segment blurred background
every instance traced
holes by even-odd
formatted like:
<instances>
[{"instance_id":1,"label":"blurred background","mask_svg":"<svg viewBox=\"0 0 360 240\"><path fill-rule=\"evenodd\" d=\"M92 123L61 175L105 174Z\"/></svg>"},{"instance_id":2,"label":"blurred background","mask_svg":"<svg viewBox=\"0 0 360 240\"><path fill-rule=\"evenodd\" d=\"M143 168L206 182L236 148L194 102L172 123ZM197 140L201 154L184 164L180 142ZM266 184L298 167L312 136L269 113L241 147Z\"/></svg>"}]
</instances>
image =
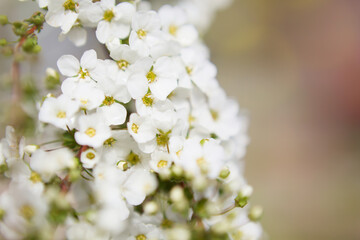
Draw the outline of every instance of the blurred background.
<instances>
[{"instance_id":1,"label":"blurred background","mask_svg":"<svg viewBox=\"0 0 360 240\"><path fill-rule=\"evenodd\" d=\"M263 205L265 212L263 226L270 238L276 240L356 240L360 238L360 0L234 0L233 6L219 14L204 39L211 51L211 58L218 68L218 79L229 95L238 100L242 108L248 111L250 118L250 126L249 133L251 140L246 157L246 177L255 190L252 202ZM21 65L24 78L44 80L46 67L56 67L56 61L60 54L72 54L79 57L87 47L77 49L68 42L58 43L57 38L58 32L45 27L40 38L40 44L44 49L40 56L33 59L34 63ZM0 57L1 87L0 133L3 137L3 124L9 122L8 112L13 112L14 108L9 108L5 91L9 84L9 72L11 60ZM23 3L22 7L15 1L0 1L0 15L5 13L14 20L29 16L36 10L33 2ZM0 37L10 33L10 29L0 27Z\"/></svg>"}]
</instances>

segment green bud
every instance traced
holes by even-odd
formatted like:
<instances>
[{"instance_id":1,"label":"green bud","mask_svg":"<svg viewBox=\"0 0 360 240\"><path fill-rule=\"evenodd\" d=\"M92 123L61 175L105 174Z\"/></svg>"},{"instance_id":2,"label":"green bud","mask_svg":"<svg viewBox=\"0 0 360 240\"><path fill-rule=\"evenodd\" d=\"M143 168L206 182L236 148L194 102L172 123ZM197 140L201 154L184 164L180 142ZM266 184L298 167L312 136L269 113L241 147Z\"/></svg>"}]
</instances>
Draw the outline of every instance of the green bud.
<instances>
[{"instance_id":1,"label":"green bud","mask_svg":"<svg viewBox=\"0 0 360 240\"><path fill-rule=\"evenodd\" d=\"M230 170L227 168L223 168L225 169L222 169L219 175L220 178L225 179L230 175Z\"/></svg>"},{"instance_id":2,"label":"green bud","mask_svg":"<svg viewBox=\"0 0 360 240\"><path fill-rule=\"evenodd\" d=\"M37 45L33 47L35 48L32 49L32 53L37 54L42 50L41 46Z\"/></svg>"},{"instance_id":3,"label":"green bud","mask_svg":"<svg viewBox=\"0 0 360 240\"><path fill-rule=\"evenodd\" d=\"M239 193L235 199L235 206L238 207L243 208L247 205L248 201L248 197L244 197L240 194Z\"/></svg>"},{"instance_id":4,"label":"green bud","mask_svg":"<svg viewBox=\"0 0 360 240\"><path fill-rule=\"evenodd\" d=\"M37 41L36 37L30 37L26 39L22 46L23 51L28 52L26 53L31 53L36 45L37 45Z\"/></svg>"},{"instance_id":5,"label":"green bud","mask_svg":"<svg viewBox=\"0 0 360 240\"><path fill-rule=\"evenodd\" d=\"M52 68L48 68L46 69L46 73L45 84L47 89L51 90L56 88L60 83L60 76L58 72L54 69Z\"/></svg>"},{"instance_id":6,"label":"green bud","mask_svg":"<svg viewBox=\"0 0 360 240\"><path fill-rule=\"evenodd\" d=\"M37 26L42 26L45 20L44 14L40 12L38 12L34 14L29 20L29 22Z\"/></svg>"},{"instance_id":7,"label":"green bud","mask_svg":"<svg viewBox=\"0 0 360 240\"><path fill-rule=\"evenodd\" d=\"M25 22L15 22L11 25L13 25L13 30L14 34L18 36L22 36L26 34L28 28L28 24Z\"/></svg>"},{"instance_id":8,"label":"green bud","mask_svg":"<svg viewBox=\"0 0 360 240\"><path fill-rule=\"evenodd\" d=\"M1 38L0 41L0 46L4 46L7 45L7 40L3 38Z\"/></svg>"},{"instance_id":9,"label":"green bud","mask_svg":"<svg viewBox=\"0 0 360 240\"><path fill-rule=\"evenodd\" d=\"M8 20L7 16L5 15L0 15L0 24L4 26L5 25L9 23Z\"/></svg>"},{"instance_id":10,"label":"green bud","mask_svg":"<svg viewBox=\"0 0 360 240\"><path fill-rule=\"evenodd\" d=\"M1 209L0 210L0 220L4 220L3 219L5 215L5 210Z\"/></svg>"}]
</instances>

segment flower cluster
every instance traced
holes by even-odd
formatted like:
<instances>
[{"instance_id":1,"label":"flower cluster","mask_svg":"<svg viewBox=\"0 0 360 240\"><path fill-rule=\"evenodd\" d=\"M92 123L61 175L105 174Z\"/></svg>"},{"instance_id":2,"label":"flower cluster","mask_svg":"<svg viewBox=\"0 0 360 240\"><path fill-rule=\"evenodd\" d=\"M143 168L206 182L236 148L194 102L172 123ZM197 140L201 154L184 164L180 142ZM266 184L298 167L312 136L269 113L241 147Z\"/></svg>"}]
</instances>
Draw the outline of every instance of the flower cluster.
<instances>
[{"instance_id":1,"label":"flower cluster","mask_svg":"<svg viewBox=\"0 0 360 240\"><path fill-rule=\"evenodd\" d=\"M244 155L248 139L246 134L247 119L240 111L236 102L228 98L216 79L217 69L209 60L209 52L199 37L198 29L184 7L192 1L184 1L175 6L166 5L155 11L148 9L150 5L137 2L122 2L117 4L114 0L91 1L87 0L39 0L39 7L47 7L46 22L53 27L60 27L63 35L67 35L77 46L86 42L84 26L96 28L96 39L109 50L109 59L98 59L96 50L85 51L80 60L71 55L63 55L57 62L60 73L67 78L61 84L61 93L58 97L50 94L42 101L39 114L39 121L55 126L63 133L61 139L51 145L25 145L23 140L18 145L10 127L6 138L1 143L0 162L4 174L12 179L8 190L0 196L0 233L7 238L17 238L32 237L37 239L63 237L70 239L134 239L138 240L155 239L260 239L262 230L258 220L261 214L261 207L245 207L252 191L243 176L241 159ZM198 4L209 1L193 1Z\"/></svg>"}]
</instances>

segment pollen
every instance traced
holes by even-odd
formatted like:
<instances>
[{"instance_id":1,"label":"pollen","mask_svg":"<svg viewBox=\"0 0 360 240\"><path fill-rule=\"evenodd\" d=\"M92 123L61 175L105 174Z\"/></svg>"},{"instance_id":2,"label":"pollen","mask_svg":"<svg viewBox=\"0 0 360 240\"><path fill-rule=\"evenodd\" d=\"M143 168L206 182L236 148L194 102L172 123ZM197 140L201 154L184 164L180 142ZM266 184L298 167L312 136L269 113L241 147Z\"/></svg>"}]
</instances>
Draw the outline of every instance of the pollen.
<instances>
[{"instance_id":1,"label":"pollen","mask_svg":"<svg viewBox=\"0 0 360 240\"><path fill-rule=\"evenodd\" d=\"M62 111L61 111L57 113L57 118L62 118L60 119L66 118L66 112Z\"/></svg>"},{"instance_id":2,"label":"pollen","mask_svg":"<svg viewBox=\"0 0 360 240\"><path fill-rule=\"evenodd\" d=\"M26 204L24 205L20 208L20 215L24 217L26 220L30 221L33 217L35 215L35 211L34 210L30 205Z\"/></svg>"},{"instance_id":3,"label":"pollen","mask_svg":"<svg viewBox=\"0 0 360 240\"><path fill-rule=\"evenodd\" d=\"M68 0L64 2L63 7L66 9L64 10L69 10L74 12L76 11L76 7L80 4L77 3L73 0Z\"/></svg>"},{"instance_id":4,"label":"pollen","mask_svg":"<svg viewBox=\"0 0 360 240\"><path fill-rule=\"evenodd\" d=\"M169 33L174 36L176 35L178 28L176 25L170 25L168 31L169 29Z\"/></svg>"},{"instance_id":5,"label":"pollen","mask_svg":"<svg viewBox=\"0 0 360 240\"><path fill-rule=\"evenodd\" d=\"M111 21L115 16L114 12L111 10L106 10L104 13L103 17L105 21L111 22Z\"/></svg>"},{"instance_id":6,"label":"pollen","mask_svg":"<svg viewBox=\"0 0 360 240\"><path fill-rule=\"evenodd\" d=\"M146 76L147 80L148 78L148 83L153 83L156 79L157 76L156 75L153 71L149 71L147 75Z\"/></svg>"},{"instance_id":7,"label":"pollen","mask_svg":"<svg viewBox=\"0 0 360 240\"><path fill-rule=\"evenodd\" d=\"M164 160L160 160L157 165L158 168L161 169L167 167L168 163L168 161Z\"/></svg>"},{"instance_id":8,"label":"pollen","mask_svg":"<svg viewBox=\"0 0 360 240\"><path fill-rule=\"evenodd\" d=\"M136 236L136 240L147 240L147 237L143 234L138 235Z\"/></svg>"},{"instance_id":9,"label":"pollen","mask_svg":"<svg viewBox=\"0 0 360 240\"><path fill-rule=\"evenodd\" d=\"M96 130L93 128L89 128L85 131L86 132L84 133L90 137L94 137L96 134Z\"/></svg>"},{"instance_id":10,"label":"pollen","mask_svg":"<svg viewBox=\"0 0 360 240\"><path fill-rule=\"evenodd\" d=\"M195 120L196 120L194 116L190 115L189 114L188 120L191 125Z\"/></svg>"},{"instance_id":11,"label":"pollen","mask_svg":"<svg viewBox=\"0 0 360 240\"><path fill-rule=\"evenodd\" d=\"M145 30L141 29L137 31L137 34L140 39L144 39L146 37L147 33Z\"/></svg>"},{"instance_id":12,"label":"pollen","mask_svg":"<svg viewBox=\"0 0 360 240\"><path fill-rule=\"evenodd\" d=\"M129 66L129 62L125 60L119 60L118 62L117 60L117 64L119 68L119 69L124 70Z\"/></svg>"},{"instance_id":13,"label":"pollen","mask_svg":"<svg viewBox=\"0 0 360 240\"><path fill-rule=\"evenodd\" d=\"M91 160L95 158L95 154L91 152L88 152L86 155L86 159L87 157L90 161Z\"/></svg>"},{"instance_id":14,"label":"pollen","mask_svg":"<svg viewBox=\"0 0 360 240\"><path fill-rule=\"evenodd\" d=\"M131 127L131 129L136 135L138 132L139 126L137 124L133 123Z\"/></svg>"}]
</instances>

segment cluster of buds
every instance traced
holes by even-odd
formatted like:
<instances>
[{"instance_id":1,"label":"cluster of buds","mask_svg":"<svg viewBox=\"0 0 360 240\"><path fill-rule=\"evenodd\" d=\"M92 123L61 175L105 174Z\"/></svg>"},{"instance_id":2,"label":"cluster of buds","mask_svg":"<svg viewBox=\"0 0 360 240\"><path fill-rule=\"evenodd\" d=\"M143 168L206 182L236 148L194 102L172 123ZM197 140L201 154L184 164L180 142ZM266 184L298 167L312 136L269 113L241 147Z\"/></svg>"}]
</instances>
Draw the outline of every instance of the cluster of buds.
<instances>
[{"instance_id":1,"label":"cluster of buds","mask_svg":"<svg viewBox=\"0 0 360 240\"><path fill-rule=\"evenodd\" d=\"M134 239L138 240L157 239L227 239L236 240L261 239L262 229L258 221L263 213L260 207L249 208L247 203L253 191L244 178L242 161L247 143L247 118L239 109L238 104L226 95L216 79L217 69L210 61L208 50L201 40L198 28L191 20L188 7L205 1L180 1L175 6L166 5L154 11L148 2L104 0L97 1L83 0L49 0L38 2L40 7L46 9L45 20L51 26L61 28L63 36L67 36L77 45L82 45L86 40L86 28L95 28L97 40L109 50L110 59L98 59L96 51L92 49L84 52L80 60L70 54L61 56L57 63L60 73L66 78L61 82L61 95L48 94L41 103L39 117L47 132L56 129L62 136L46 144L25 146L24 140L17 142L12 129L8 128L6 138L1 142L0 163L3 175L11 179L10 188L0 196L0 234L6 238L65 239ZM55 87L60 77L54 70L48 70L48 83ZM206 1L212 6L220 6L217 0Z\"/></svg>"}]
</instances>

